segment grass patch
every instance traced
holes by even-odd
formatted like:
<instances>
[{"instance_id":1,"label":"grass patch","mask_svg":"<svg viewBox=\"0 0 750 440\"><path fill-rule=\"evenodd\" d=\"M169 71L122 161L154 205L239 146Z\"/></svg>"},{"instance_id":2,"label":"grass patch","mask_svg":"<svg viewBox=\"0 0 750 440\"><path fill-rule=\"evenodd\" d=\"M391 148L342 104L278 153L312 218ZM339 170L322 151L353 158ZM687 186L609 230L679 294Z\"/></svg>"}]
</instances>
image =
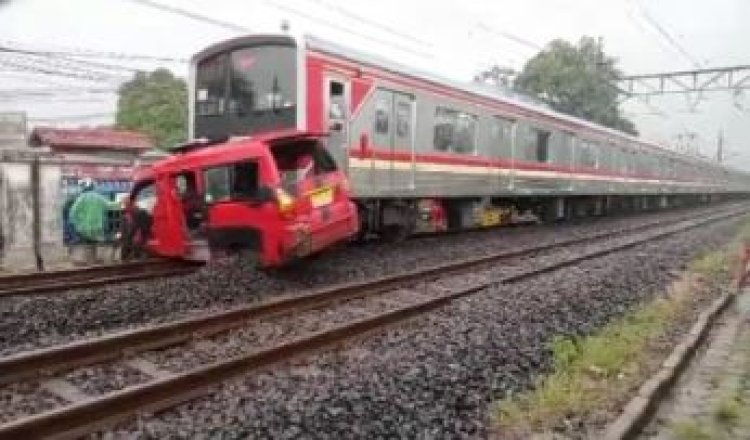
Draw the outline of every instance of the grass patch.
<instances>
[{"instance_id":1,"label":"grass patch","mask_svg":"<svg viewBox=\"0 0 750 440\"><path fill-rule=\"evenodd\" d=\"M694 282L725 283L734 272L739 246L744 240L750 240L750 219L746 218L740 231L730 245L722 249L705 254L688 264L688 274L664 296L639 307L621 318L607 325L596 334L580 338L556 338L551 345L554 369L551 374L540 379L532 391L507 398L499 402L492 414L494 422L501 432L544 432L573 416L580 416L611 407L621 397L630 394L630 390L642 381L642 372L655 345L685 311L699 290ZM684 439L708 439L698 426L675 426ZM721 412L729 421L734 417L735 409L729 405Z\"/></svg>"},{"instance_id":2,"label":"grass patch","mask_svg":"<svg viewBox=\"0 0 750 440\"><path fill-rule=\"evenodd\" d=\"M645 307L640 308L623 319L607 326L598 334L581 338L557 338L552 343L554 372L540 381L535 391L519 397L504 400L498 404L495 420L500 427L511 427L535 430L549 428L551 423L572 415L588 412L604 404L612 392L618 392L631 385L647 353L646 348L653 340L663 334L670 319L681 310L684 302L681 297L674 296L657 300Z\"/></svg>"},{"instance_id":3,"label":"grass patch","mask_svg":"<svg viewBox=\"0 0 750 440\"><path fill-rule=\"evenodd\" d=\"M714 440L715 436L710 432L706 430L697 422L692 420L678 422L672 425L672 433L675 439L680 440Z\"/></svg>"},{"instance_id":4,"label":"grass patch","mask_svg":"<svg viewBox=\"0 0 750 440\"><path fill-rule=\"evenodd\" d=\"M700 275L712 280L724 279L731 275L731 268L737 264L737 256L738 252L730 252L722 250L707 253L689 263L688 267L688 271L694 274Z\"/></svg>"},{"instance_id":5,"label":"grass patch","mask_svg":"<svg viewBox=\"0 0 750 440\"><path fill-rule=\"evenodd\" d=\"M743 406L741 401L735 396L725 396L719 400L714 415L717 422L727 426L732 426L736 424L740 418Z\"/></svg>"}]
</instances>

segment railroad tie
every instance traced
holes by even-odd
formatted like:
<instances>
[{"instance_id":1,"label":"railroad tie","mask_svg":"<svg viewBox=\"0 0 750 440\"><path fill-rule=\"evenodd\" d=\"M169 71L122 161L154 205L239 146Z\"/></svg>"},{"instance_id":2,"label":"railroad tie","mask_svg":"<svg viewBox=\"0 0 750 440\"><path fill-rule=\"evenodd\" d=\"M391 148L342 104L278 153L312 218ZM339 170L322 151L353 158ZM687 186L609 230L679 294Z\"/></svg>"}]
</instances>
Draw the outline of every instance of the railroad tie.
<instances>
[{"instance_id":1,"label":"railroad tie","mask_svg":"<svg viewBox=\"0 0 750 440\"><path fill-rule=\"evenodd\" d=\"M172 374L165 370L160 368L152 362L140 357L135 357L124 361L124 364L144 374L149 376L154 379L156 379L170 376Z\"/></svg>"},{"instance_id":2,"label":"railroad tie","mask_svg":"<svg viewBox=\"0 0 750 440\"><path fill-rule=\"evenodd\" d=\"M41 387L59 397L70 403L75 403L90 399L90 396L66 380L60 379L49 379L41 382Z\"/></svg>"}]
</instances>

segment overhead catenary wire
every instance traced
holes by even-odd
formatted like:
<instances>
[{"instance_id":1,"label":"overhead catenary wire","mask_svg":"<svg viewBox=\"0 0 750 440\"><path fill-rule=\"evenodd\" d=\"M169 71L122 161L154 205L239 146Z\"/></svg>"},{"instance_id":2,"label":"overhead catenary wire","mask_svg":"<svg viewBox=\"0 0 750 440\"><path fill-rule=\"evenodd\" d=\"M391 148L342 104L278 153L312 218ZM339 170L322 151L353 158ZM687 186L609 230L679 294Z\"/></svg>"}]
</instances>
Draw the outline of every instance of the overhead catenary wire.
<instances>
[{"instance_id":1,"label":"overhead catenary wire","mask_svg":"<svg viewBox=\"0 0 750 440\"><path fill-rule=\"evenodd\" d=\"M639 13L646 21L667 43L688 60L697 68L702 67L702 63L682 46L658 20L649 13L649 11L636 0L630 0L630 3L635 6Z\"/></svg>"},{"instance_id":2,"label":"overhead catenary wire","mask_svg":"<svg viewBox=\"0 0 750 440\"><path fill-rule=\"evenodd\" d=\"M195 21L220 27L237 32L246 33L253 33L252 29L245 26L222 20L211 17L191 11L151 0L128 0L128 1L165 12L175 14Z\"/></svg>"},{"instance_id":3,"label":"overhead catenary wire","mask_svg":"<svg viewBox=\"0 0 750 440\"><path fill-rule=\"evenodd\" d=\"M149 54L141 54L126 52L109 51L84 48L70 47L56 47L51 49L34 50L48 55L56 55L68 57L85 58L116 59L126 61L151 61L167 63L178 63L183 64L188 63L188 58L173 57ZM20 48L27 48L33 44L26 42L21 42L13 40L0 40L0 45Z\"/></svg>"},{"instance_id":4,"label":"overhead catenary wire","mask_svg":"<svg viewBox=\"0 0 750 440\"><path fill-rule=\"evenodd\" d=\"M432 54L423 51L414 49L401 44L364 34L354 29L331 20L313 15L290 6L286 4L282 4L274 0L264 0L264 2L274 8L329 27L364 39L373 43L399 50L399 51L424 58L432 58Z\"/></svg>"},{"instance_id":5,"label":"overhead catenary wire","mask_svg":"<svg viewBox=\"0 0 750 440\"><path fill-rule=\"evenodd\" d=\"M118 79L122 79L123 77L93 72L89 72L70 70L65 70L58 67L53 67L42 65L30 65L16 60L0 59L0 69L9 70L15 72L22 72L32 74L61 77L72 79L89 81L94 82L103 82L110 83Z\"/></svg>"},{"instance_id":6,"label":"overhead catenary wire","mask_svg":"<svg viewBox=\"0 0 750 440\"><path fill-rule=\"evenodd\" d=\"M84 68L122 72L135 73L143 70L127 66L83 60L74 59L66 56L43 51L36 51L16 48L0 45L0 53L16 54L23 56L31 57L35 59L51 59L65 62L69 66L76 68Z\"/></svg>"},{"instance_id":7,"label":"overhead catenary wire","mask_svg":"<svg viewBox=\"0 0 750 440\"><path fill-rule=\"evenodd\" d=\"M493 34L507 40L514 42L519 45L526 47L528 49L532 49L536 51L540 51L544 48L542 46L517 35L514 34L507 31L501 31L494 28L478 20L476 23L477 28L489 33Z\"/></svg>"},{"instance_id":8,"label":"overhead catenary wire","mask_svg":"<svg viewBox=\"0 0 750 440\"><path fill-rule=\"evenodd\" d=\"M91 88L71 86L64 88L41 88L11 89L0 89L0 98L7 99L30 99L37 98L54 97L58 100L65 96L82 95L117 95L118 89L113 87L107 88Z\"/></svg>"},{"instance_id":9,"label":"overhead catenary wire","mask_svg":"<svg viewBox=\"0 0 750 440\"><path fill-rule=\"evenodd\" d=\"M414 50L405 46L374 37L365 35L356 30L329 20L311 15L305 12L289 6L266 0L266 3L275 8L307 19L312 21L316 21L323 24L366 39L373 42L393 47L405 52L424 57L429 57L430 55L420 51ZM200 22L217 26L237 32L248 33L254 32L251 28L226 21L220 20L184 9L165 4L151 0L128 0L128 1L170 13L178 15Z\"/></svg>"},{"instance_id":10,"label":"overhead catenary wire","mask_svg":"<svg viewBox=\"0 0 750 440\"><path fill-rule=\"evenodd\" d=\"M434 44L408 34L399 29L376 21L353 12L337 4L324 0L311 0L323 6L335 11L341 15L380 30L425 47L432 47Z\"/></svg>"}]
</instances>

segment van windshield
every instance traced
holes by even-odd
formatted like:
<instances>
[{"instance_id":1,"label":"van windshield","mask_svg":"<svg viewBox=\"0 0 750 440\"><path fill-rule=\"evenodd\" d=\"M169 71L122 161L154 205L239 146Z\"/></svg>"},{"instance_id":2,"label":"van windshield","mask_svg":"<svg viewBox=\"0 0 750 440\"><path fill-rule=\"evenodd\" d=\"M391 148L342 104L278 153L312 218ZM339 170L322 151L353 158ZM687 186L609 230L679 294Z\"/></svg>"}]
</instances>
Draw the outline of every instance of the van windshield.
<instances>
[{"instance_id":1,"label":"van windshield","mask_svg":"<svg viewBox=\"0 0 750 440\"><path fill-rule=\"evenodd\" d=\"M300 183L311 177L326 174L337 170L336 163L318 140L306 140L272 146L271 150L280 175L283 189L290 193L297 194Z\"/></svg>"}]
</instances>

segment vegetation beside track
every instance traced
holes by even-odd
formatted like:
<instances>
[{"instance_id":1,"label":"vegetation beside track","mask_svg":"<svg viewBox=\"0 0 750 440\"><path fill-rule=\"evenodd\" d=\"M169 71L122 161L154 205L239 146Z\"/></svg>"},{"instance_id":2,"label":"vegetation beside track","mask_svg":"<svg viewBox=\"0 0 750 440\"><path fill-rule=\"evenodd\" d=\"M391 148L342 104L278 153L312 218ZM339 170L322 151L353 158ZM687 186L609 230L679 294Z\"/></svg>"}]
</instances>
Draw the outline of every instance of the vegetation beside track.
<instances>
[{"instance_id":1,"label":"vegetation beside track","mask_svg":"<svg viewBox=\"0 0 750 440\"><path fill-rule=\"evenodd\" d=\"M522 436L561 428L576 431L585 430L587 424L599 425L627 401L631 394L660 363L671 350L674 338L687 329L701 309L723 289L727 288L737 267L740 242L750 239L750 217L746 217L736 237L726 246L719 250L708 252L690 263L678 280L664 293L653 296L653 300L637 307L593 334L581 337L560 337L551 342L553 365L550 374L540 378L533 390L507 398L497 403L492 414L497 433L502 437L517 435Z\"/></svg>"}]
</instances>

